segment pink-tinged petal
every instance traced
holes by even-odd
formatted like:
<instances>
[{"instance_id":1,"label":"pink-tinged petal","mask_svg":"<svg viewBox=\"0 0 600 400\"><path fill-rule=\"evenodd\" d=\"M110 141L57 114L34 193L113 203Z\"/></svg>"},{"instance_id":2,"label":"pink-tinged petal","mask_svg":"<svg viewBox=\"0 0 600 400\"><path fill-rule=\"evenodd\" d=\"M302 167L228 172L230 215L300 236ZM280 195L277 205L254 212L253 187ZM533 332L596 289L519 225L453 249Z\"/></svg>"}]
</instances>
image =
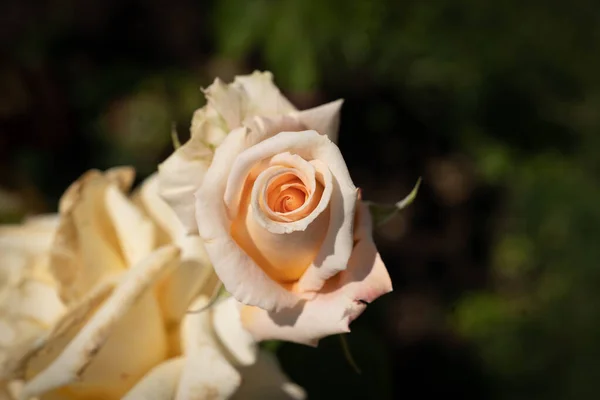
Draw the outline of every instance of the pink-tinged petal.
<instances>
[{"instance_id":1,"label":"pink-tinged petal","mask_svg":"<svg viewBox=\"0 0 600 400\"><path fill-rule=\"evenodd\" d=\"M182 348L185 360L175 400L200 399L227 399L236 391L241 382L240 375L220 351L218 340L213 334L211 316L211 312L202 312L193 314L189 314L183 319L181 331ZM201 295L192 305L192 309L200 309L208 303L208 299Z\"/></svg>"},{"instance_id":2,"label":"pink-tinged petal","mask_svg":"<svg viewBox=\"0 0 600 400\"><path fill-rule=\"evenodd\" d=\"M184 144L173 152L158 168L160 181L159 186L159 194L174 211L181 222L186 233L197 233L197 222L195 218L194 201L194 194L202 184L203 178L211 162L212 156L212 150L204 143L199 135L194 135Z\"/></svg>"},{"instance_id":3,"label":"pink-tinged petal","mask_svg":"<svg viewBox=\"0 0 600 400\"><path fill-rule=\"evenodd\" d=\"M313 299L301 302L296 307L276 312L271 312L254 307L247 306L242 309L242 321L245 328L259 341L273 339L285 340L315 346L321 338L331 335L348 332L350 323L363 312L367 304L392 290L391 280L371 237L371 220L365 205L361 204L357 229L355 237L357 241L348 264L348 268L329 280Z\"/></svg>"},{"instance_id":4,"label":"pink-tinged petal","mask_svg":"<svg viewBox=\"0 0 600 400\"><path fill-rule=\"evenodd\" d=\"M297 303L298 297L285 289L270 278L256 264L235 242L230 235L231 221L229 217L223 200L226 188L227 180L232 164L236 158L247 146L248 132L247 128L240 128L231 132L220 146L216 150L212 164L206 175L202 186L196 193L196 213L199 233L204 241L206 250L217 273L228 291L239 300L246 303L269 309L274 309L280 307L292 306Z\"/></svg>"},{"instance_id":5,"label":"pink-tinged petal","mask_svg":"<svg viewBox=\"0 0 600 400\"><path fill-rule=\"evenodd\" d=\"M175 358L164 362L155 367L146 374L123 398L123 400L172 400L175 396L184 362L183 358Z\"/></svg>"},{"instance_id":6,"label":"pink-tinged petal","mask_svg":"<svg viewBox=\"0 0 600 400\"><path fill-rule=\"evenodd\" d=\"M55 338L47 343L44 349L28 362L27 382L23 390L22 398L39 395L56 389L86 396L97 396L101 398L120 397L142 376L152 367L164 359L167 352L166 335L158 306L151 290L154 283L175 266L179 255L178 248L166 246L155 251L122 275L120 283L102 305L91 315L92 310L88 309L84 319L71 318L72 324L67 327L62 324L57 325Z\"/></svg>"},{"instance_id":7,"label":"pink-tinged petal","mask_svg":"<svg viewBox=\"0 0 600 400\"><path fill-rule=\"evenodd\" d=\"M259 399L280 400L302 400L308 398L303 388L293 382L283 373L275 356L268 351L262 350L259 354L257 361L253 364L239 369L242 376L242 384L231 400Z\"/></svg>"},{"instance_id":8,"label":"pink-tinged petal","mask_svg":"<svg viewBox=\"0 0 600 400\"><path fill-rule=\"evenodd\" d=\"M311 109L309 109L290 114L294 116L309 129L314 130L329 137L332 142L337 143L340 118L340 111L344 100L340 99Z\"/></svg>"}]
</instances>

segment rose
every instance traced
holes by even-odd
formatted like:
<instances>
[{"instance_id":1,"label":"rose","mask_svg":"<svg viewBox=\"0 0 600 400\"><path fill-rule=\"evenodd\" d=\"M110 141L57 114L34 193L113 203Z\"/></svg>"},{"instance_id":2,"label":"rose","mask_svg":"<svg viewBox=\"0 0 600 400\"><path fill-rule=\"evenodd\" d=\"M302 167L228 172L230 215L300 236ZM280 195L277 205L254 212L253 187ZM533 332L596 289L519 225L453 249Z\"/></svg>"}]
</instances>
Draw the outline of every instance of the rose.
<instances>
[{"instance_id":1,"label":"rose","mask_svg":"<svg viewBox=\"0 0 600 400\"><path fill-rule=\"evenodd\" d=\"M0 395L5 389L7 399L14 386L2 388L2 381L10 380L10 375L6 372L12 368L16 360L20 359L33 344L36 339L50 328L64 312L64 306L54 289L55 282L47 270L48 259L47 255L58 221L54 215L27 218L22 224L6 225L0 226Z\"/></svg>"},{"instance_id":2,"label":"rose","mask_svg":"<svg viewBox=\"0 0 600 400\"><path fill-rule=\"evenodd\" d=\"M232 84L226 85L217 78L204 92L207 98L207 104L195 112L191 124L191 138L159 167L161 195L175 211L188 233L197 233L194 204L191 199L202 183L203 177L210 165L214 154L214 149L220 145L230 131L241 126L245 122L249 122L254 116L275 117L286 115L310 126L336 140L338 123L337 112L342 104L340 100L309 110L297 111L289 101L281 95L272 81L272 75L268 72L256 72L246 76L237 76Z\"/></svg>"},{"instance_id":3,"label":"rose","mask_svg":"<svg viewBox=\"0 0 600 400\"><path fill-rule=\"evenodd\" d=\"M3 376L24 381L19 397L25 399L36 396L70 399L98 398L107 399L153 399L226 398L267 389L272 393L302 399L303 391L288 381L268 355L258 352L255 343L242 327L237 305L231 301L225 301L204 312L185 315L194 297L193 308L206 305L218 282L205 257L201 241L196 237L187 237L178 221L156 194L156 178L150 178L131 201L125 194L133 179L133 171L125 167L102 172L89 171L66 191L60 202L60 217L55 238L50 248L47 269L55 279L55 285L49 287L60 294L66 306L65 315L23 353L13 358L12 368L4 372ZM248 374L258 374L258 378L242 383L242 377ZM32 307L41 305L34 301Z\"/></svg>"},{"instance_id":4,"label":"rose","mask_svg":"<svg viewBox=\"0 0 600 400\"><path fill-rule=\"evenodd\" d=\"M282 339L314 345L324 336L349 331L348 324L362 313L368 303L392 289L390 279L371 238L369 212L360 200L340 151L331 139L337 136L340 101L305 111L296 111L272 83L270 74L255 73L249 76L237 77L232 85L224 85L218 80L206 90L208 105L196 113L190 139L160 166L161 193L191 234L198 232L216 272L228 291L239 301L247 305L242 311L243 325L257 340ZM219 137L215 151L205 143L209 133Z\"/></svg>"}]
</instances>

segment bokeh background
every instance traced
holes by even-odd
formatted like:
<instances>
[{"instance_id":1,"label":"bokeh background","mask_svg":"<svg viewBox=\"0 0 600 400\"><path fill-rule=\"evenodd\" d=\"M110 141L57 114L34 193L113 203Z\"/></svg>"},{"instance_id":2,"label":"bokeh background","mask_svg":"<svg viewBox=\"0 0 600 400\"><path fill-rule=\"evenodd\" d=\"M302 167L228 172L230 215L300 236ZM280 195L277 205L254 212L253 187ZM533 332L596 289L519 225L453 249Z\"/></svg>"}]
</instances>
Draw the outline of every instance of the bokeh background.
<instances>
[{"instance_id":1,"label":"bokeh background","mask_svg":"<svg viewBox=\"0 0 600 400\"><path fill-rule=\"evenodd\" d=\"M258 69L270 69L284 92L300 109L344 97L340 143L355 183L363 189L365 199L393 203L406 195L420 175L424 180L416 202L405 213L378 229L375 237L395 283L395 291L370 306L347 339L362 374L356 374L346 360L337 337L326 339L317 350L291 344L270 344L290 376L307 389L311 399L374 399L448 397L483 399L597 399L600 393L600 39L600 5L592 0L473 1L317 0L108 0L84 2L71 0L4 0L0 5L0 220L17 221L23 214L53 211L64 188L87 169L127 164L136 166L141 181L172 151L170 133L173 123L184 141L193 110L203 105L201 90L217 76L226 79Z\"/></svg>"}]
</instances>

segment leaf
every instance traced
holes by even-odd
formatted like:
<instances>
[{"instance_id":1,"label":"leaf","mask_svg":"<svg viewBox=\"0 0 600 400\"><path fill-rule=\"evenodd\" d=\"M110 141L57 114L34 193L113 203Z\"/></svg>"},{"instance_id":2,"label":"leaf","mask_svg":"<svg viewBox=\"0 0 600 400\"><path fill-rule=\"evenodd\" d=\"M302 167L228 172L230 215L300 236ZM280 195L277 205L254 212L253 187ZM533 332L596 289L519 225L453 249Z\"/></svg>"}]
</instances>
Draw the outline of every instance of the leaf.
<instances>
[{"instance_id":1,"label":"leaf","mask_svg":"<svg viewBox=\"0 0 600 400\"><path fill-rule=\"evenodd\" d=\"M402 200L394 204L379 204L371 202L366 202L369 208L375 226L380 226L387 222L396 215L400 211L409 206L415 199L417 194L422 180L420 176L411 192Z\"/></svg>"},{"instance_id":2,"label":"leaf","mask_svg":"<svg viewBox=\"0 0 600 400\"><path fill-rule=\"evenodd\" d=\"M260 343L261 347L275 354L276 353L278 349L283 343L282 341L276 340L267 340Z\"/></svg>"}]
</instances>

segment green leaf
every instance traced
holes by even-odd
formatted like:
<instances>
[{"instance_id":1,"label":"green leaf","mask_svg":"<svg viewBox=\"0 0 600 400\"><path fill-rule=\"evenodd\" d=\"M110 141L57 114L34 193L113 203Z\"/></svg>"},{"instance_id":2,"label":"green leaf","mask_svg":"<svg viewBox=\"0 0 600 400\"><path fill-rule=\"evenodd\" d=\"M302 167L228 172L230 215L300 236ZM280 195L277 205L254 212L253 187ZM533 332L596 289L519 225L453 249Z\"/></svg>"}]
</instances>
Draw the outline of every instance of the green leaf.
<instances>
[{"instance_id":1,"label":"green leaf","mask_svg":"<svg viewBox=\"0 0 600 400\"><path fill-rule=\"evenodd\" d=\"M260 344L262 348L270 352L275 353L277 352L278 348L280 348L283 343L282 341L276 340L266 340L268 341L264 341Z\"/></svg>"},{"instance_id":2,"label":"green leaf","mask_svg":"<svg viewBox=\"0 0 600 400\"><path fill-rule=\"evenodd\" d=\"M366 202L369 208L375 226L383 225L396 215L400 211L409 206L416 198L422 180L420 176L412 190L412 191L402 200L394 204L379 204L371 202Z\"/></svg>"}]
</instances>

